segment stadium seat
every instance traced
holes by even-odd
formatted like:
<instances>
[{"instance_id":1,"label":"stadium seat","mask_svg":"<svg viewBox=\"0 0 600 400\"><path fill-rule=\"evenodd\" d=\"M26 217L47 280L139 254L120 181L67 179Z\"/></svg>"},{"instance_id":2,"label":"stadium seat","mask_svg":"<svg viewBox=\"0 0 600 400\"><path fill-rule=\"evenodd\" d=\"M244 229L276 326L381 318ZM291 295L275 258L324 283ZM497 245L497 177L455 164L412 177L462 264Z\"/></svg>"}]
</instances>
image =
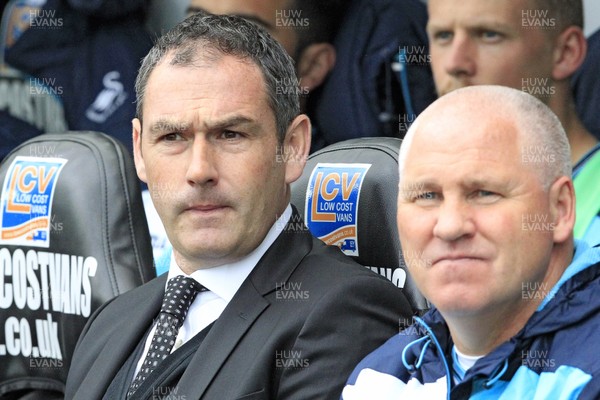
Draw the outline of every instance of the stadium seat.
<instances>
[{"instance_id":1,"label":"stadium seat","mask_svg":"<svg viewBox=\"0 0 600 400\"><path fill-rule=\"evenodd\" d=\"M151 245L133 160L123 145L107 135L95 132L69 132L60 134L44 134L31 139L15 148L0 165L0 326L0 399L58 399L63 397L64 386L74 348L88 318L100 305L114 297L148 281L155 276Z\"/></svg>"},{"instance_id":2,"label":"stadium seat","mask_svg":"<svg viewBox=\"0 0 600 400\"><path fill-rule=\"evenodd\" d=\"M303 175L292 186L292 202L298 209L310 231L326 243L339 246L344 253L352 257L359 263L386 277L403 290L416 315L423 314L429 308L429 304L416 287L407 270L402 255L396 224L397 195L398 185L398 156L401 140L396 138L382 138L359 138L336 143L320 150L309 156Z\"/></svg>"}]
</instances>

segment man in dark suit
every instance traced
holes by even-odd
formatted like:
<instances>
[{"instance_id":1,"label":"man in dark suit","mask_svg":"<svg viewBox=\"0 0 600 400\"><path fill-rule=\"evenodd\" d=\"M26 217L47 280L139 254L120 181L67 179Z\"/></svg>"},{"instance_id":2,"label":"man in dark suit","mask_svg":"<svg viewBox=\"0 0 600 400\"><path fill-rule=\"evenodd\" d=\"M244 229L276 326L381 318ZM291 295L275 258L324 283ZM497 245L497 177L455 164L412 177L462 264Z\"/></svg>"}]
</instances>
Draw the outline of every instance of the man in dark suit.
<instances>
[{"instance_id":1,"label":"man in dark suit","mask_svg":"<svg viewBox=\"0 0 600 400\"><path fill-rule=\"evenodd\" d=\"M67 382L66 399L140 399L165 397L182 399L338 399L346 378L360 358L398 331L398 323L411 315L409 303L394 285L344 256L337 248L326 246L307 232L297 211L289 204L291 183L301 176L310 145L310 120L299 111L297 84L292 62L281 46L262 29L239 18L194 14L161 38L143 61L136 84L138 94L137 117L133 122L134 153L138 175L147 185L174 249L169 273L108 303L92 317L78 343ZM172 313L166 317L162 304L166 285L168 298L173 301L172 279L185 281L193 304L179 317ZM171 328L171 321L183 319L183 326Z\"/></svg>"}]
</instances>

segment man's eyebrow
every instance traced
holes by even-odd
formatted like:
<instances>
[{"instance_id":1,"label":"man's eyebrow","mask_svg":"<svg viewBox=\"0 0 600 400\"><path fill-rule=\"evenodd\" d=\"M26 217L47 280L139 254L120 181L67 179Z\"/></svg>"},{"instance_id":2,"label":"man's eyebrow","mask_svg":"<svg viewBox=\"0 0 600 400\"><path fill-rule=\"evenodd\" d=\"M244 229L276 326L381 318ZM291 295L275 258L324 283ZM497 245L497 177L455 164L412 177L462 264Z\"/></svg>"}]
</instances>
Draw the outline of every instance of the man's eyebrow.
<instances>
[{"instance_id":1,"label":"man's eyebrow","mask_svg":"<svg viewBox=\"0 0 600 400\"><path fill-rule=\"evenodd\" d=\"M432 30L447 29L447 28L449 24L439 23L435 22L430 19L426 25L426 29L427 31Z\"/></svg>"},{"instance_id":2,"label":"man's eyebrow","mask_svg":"<svg viewBox=\"0 0 600 400\"><path fill-rule=\"evenodd\" d=\"M183 132L189 130L191 126L189 123L161 118L151 123L149 130L150 134L155 134L165 132ZM249 124L251 125L256 124L256 120L242 115L234 115L236 116L227 117L223 119L212 122L204 123L204 129L209 130L220 130L244 124Z\"/></svg>"},{"instance_id":3,"label":"man's eyebrow","mask_svg":"<svg viewBox=\"0 0 600 400\"><path fill-rule=\"evenodd\" d=\"M274 28L273 24L266 20L255 15L249 14L239 13L231 14L249 21L259 25L264 28L268 30L272 30ZM211 13L204 9L200 7L194 6L190 6L186 9L188 14L202 12L202 13L211 14Z\"/></svg>"},{"instance_id":4,"label":"man's eyebrow","mask_svg":"<svg viewBox=\"0 0 600 400\"><path fill-rule=\"evenodd\" d=\"M490 30L506 31L511 29L511 25L503 22L494 20L489 18L475 18L467 23L466 29L473 31ZM428 32L441 30L454 29L455 27L454 23L434 20L430 20L427 24L426 29Z\"/></svg>"},{"instance_id":5,"label":"man's eyebrow","mask_svg":"<svg viewBox=\"0 0 600 400\"><path fill-rule=\"evenodd\" d=\"M491 30L503 32L510 31L514 30L514 27L507 23L501 21L497 21L492 19L485 19L476 19L473 23L468 25L468 29L473 30L480 31Z\"/></svg>"},{"instance_id":6,"label":"man's eyebrow","mask_svg":"<svg viewBox=\"0 0 600 400\"><path fill-rule=\"evenodd\" d=\"M245 116L238 115L240 116L234 116L212 122L206 123L204 124L207 130L218 130L228 128L234 126L245 124L254 124L257 122L253 119Z\"/></svg>"},{"instance_id":7,"label":"man's eyebrow","mask_svg":"<svg viewBox=\"0 0 600 400\"><path fill-rule=\"evenodd\" d=\"M416 180L402 179L399 184L399 189L402 195L404 195L427 190L435 190L439 188L439 184L432 180L426 179L428 180L422 180L418 179Z\"/></svg>"}]
</instances>

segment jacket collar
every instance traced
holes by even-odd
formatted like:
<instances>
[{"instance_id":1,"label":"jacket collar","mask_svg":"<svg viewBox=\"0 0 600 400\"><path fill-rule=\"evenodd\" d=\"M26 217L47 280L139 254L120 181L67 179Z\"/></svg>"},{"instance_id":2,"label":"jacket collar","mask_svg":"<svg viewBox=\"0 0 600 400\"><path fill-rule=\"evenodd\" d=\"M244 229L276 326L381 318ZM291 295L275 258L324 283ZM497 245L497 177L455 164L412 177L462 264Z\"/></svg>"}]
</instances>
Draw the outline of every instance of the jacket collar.
<instances>
[{"instance_id":1,"label":"jacket collar","mask_svg":"<svg viewBox=\"0 0 600 400\"><path fill-rule=\"evenodd\" d=\"M183 393L189 394L191 398L201 398L223 364L234 350L237 344L260 315L270 306L270 302L264 296L276 290L278 284L286 282L305 256L312 248L312 236L306 227L299 226L300 216L294 207L292 217L284 230L262 258L240 288L214 325L193 358L179 382L179 386ZM202 370L202 374L197 374L198 370Z\"/></svg>"},{"instance_id":2,"label":"jacket collar","mask_svg":"<svg viewBox=\"0 0 600 400\"><path fill-rule=\"evenodd\" d=\"M600 310L600 292L590 283L600 281L600 247L591 248L579 240L573 261L559 282L550 293L552 297L542 309L534 313L523 329L512 338L502 344L478 361L475 366L467 371L464 382L467 382L475 376L491 377L497 373L508 359L508 368L506 372L510 375L520 366L520 353L522 349L527 348L534 337L555 331L584 319ZM430 346L423 359L420 374L431 374L439 376L445 373L440 367L440 357L444 357L448 361L453 342L446 323L443 317L436 308L432 307L430 311L423 316L423 322L433 333L443 352L441 355L435 346ZM407 359L409 363L418 359L425 343L425 341L411 347L407 353ZM426 334L425 329L417 328L415 339ZM514 353L518 356L511 358Z\"/></svg>"}]
</instances>

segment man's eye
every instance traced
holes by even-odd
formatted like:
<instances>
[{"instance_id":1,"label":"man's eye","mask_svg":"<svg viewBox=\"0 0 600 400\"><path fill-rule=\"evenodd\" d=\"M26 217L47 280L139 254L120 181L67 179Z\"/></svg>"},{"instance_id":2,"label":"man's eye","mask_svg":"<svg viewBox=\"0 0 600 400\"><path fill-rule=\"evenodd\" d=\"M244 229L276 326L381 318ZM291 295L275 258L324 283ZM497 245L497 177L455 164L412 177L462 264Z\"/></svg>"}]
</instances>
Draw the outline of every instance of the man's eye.
<instances>
[{"instance_id":1,"label":"man's eye","mask_svg":"<svg viewBox=\"0 0 600 400\"><path fill-rule=\"evenodd\" d=\"M477 199L485 203L495 202L499 198L499 194L491 191L485 190L476 190L472 195L474 199Z\"/></svg>"},{"instance_id":2,"label":"man's eye","mask_svg":"<svg viewBox=\"0 0 600 400\"><path fill-rule=\"evenodd\" d=\"M494 42L499 40L503 37L502 36L499 32L491 31L483 31L479 33L482 39L488 42Z\"/></svg>"},{"instance_id":3,"label":"man's eye","mask_svg":"<svg viewBox=\"0 0 600 400\"><path fill-rule=\"evenodd\" d=\"M165 141L176 141L181 140L182 137L180 133L176 132L171 132L173 133L168 133L162 136L162 140Z\"/></svg>"},{"instance_id":4,"label":"man's eye","mask_svg":"<svg viewBox=\"0 0 600 400\"><path fill-rule=\"evenodd\" d=\"M494 197L501 196L497 193L492 191L484 190L478 190L476 193L478 197Z\"/></svg>"},{"instance_id":5,"label":"man's eye","mask_svg":"<svg viewBox=\"0 0 600 400\"><path fill-rule=\"evenodd\" d=\"M240 138L242 136L239 132L229 131L223 131L221 135L222 138L228 140L232 140Z\"/></svg>"},{"instance_id":6,"label":"man's eye","mask_svg":"<svg viewBox=\"0 0 600 400\"><path fill-rule=\"evenodd\" d=\"M452 38L452 32L450 31L437 31L439 32L435 32L432 36L435 41L442 42L447 42L451 40Z\"/></svg>"},{"instance_id":7,"label":"man's eye","mask_svg":"<svg viewBox=\"0 0 600 400\"><path fill-rule=\"evenodd\" d=\"M432 192L423 192L415 195L414 199L417 200L433 200L437 198L437 197L436 193Z\"/></svg>"}]
</instances>

